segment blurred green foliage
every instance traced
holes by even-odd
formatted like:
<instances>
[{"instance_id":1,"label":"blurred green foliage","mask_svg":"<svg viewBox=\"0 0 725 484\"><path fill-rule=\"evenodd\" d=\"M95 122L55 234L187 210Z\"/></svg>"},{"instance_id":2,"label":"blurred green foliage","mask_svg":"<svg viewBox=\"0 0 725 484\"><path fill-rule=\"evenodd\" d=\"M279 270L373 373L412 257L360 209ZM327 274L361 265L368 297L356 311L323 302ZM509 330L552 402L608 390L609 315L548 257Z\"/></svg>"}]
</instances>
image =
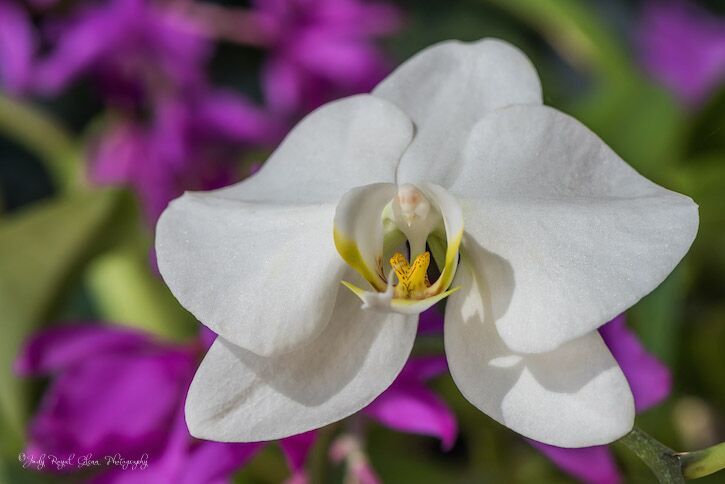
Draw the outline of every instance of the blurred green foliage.
<instances>
[{"instance_id":1,"label":"blurred green foliage","mask_svg":"<svg viewBox=\"0 0 725 484\"><path fill-rule=\"evenodd\" d=\"M104 243L112 243L117 232L109 229L118 223L118 210L122 200L121 194L114 190L76 192L55 200L43 202L21 213L0 220L0 287L0 310L3 336L0 340L0 354L2 358L0 377L0 401L2 412L4 450L16 452L21 449L22 436L28 404L22 384L12 373L12 364L19 346L29 334L51 318L66 292L70 280L79 276L80 271Z\"/></svg>"}]
</instances>

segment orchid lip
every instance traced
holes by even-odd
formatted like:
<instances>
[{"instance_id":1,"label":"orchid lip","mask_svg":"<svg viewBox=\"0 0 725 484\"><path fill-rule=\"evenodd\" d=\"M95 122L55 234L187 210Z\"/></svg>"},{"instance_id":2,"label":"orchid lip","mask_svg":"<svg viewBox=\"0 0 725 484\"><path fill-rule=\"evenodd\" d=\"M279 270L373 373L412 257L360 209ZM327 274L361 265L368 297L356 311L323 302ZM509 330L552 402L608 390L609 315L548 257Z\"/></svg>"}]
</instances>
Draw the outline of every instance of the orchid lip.
<instances>
[{"instance_id":1,"label":"orchid lip","mask_svg":"<svg viewBox=\"0 0 725 484\"><path fill-rule=\"evenodd\" d=\"M335 217L334 241L340 256L368 282L372 290L365 290L347 281L342 283L362 300L363 308L417 314L451 294L450 288L458 261L458 255L463 229L461 212L456 200L442 188L429 182L420 186L410 185L375 184L355 188L343 196L338 205ZM432 257L439 270L440 276L431 283L428 273Z\"/></svg>"}]
</instances>

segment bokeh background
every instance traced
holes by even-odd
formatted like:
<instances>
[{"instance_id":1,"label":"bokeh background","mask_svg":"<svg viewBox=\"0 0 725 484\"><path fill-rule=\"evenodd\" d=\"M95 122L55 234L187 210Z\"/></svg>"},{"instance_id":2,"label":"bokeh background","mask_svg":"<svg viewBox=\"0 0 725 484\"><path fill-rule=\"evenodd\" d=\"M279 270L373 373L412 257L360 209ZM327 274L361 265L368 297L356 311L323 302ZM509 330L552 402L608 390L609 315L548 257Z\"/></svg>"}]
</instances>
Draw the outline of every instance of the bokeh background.
<instances>
[{"instance_id":1,"label":"bokeh background","mask_svg":"<svg viewBox=\"0 0 725 484\"><path fill-rule=\"evenodd\" d=\"M472 482L652 482L648 469L621 445L612 445L613 460L567 469L473 408L462 397L443 368L413 376L391 400L392 418L384 408L280 446L213 446L191 440L178 413L186 385L209 338L176 302L159 279L152 247L155 220L168 202L186 190L216 188L251 175L296 121L323 102L370 89L400 62L432 43L451 38L471 40L492 36L509 40L529 55L541 75L546 103L581 119L644 176L693 198L700 206L700 232L689 255L660 287L628 312L628 323L648 352L671 371L660 403L638 415L638 425L676 450L694 450L725 440L725 5L723 1L531 0L263 0L245 1L137 0L0 0L0 482L303 482L352 482L439 483ZM120 453L129 458L148 451L150 466L146 474L101 466L82 469L23 468L19 453L70 452ZM442 348L435 321L415 351L434 360ZM395 422L397 414L418 411L418 424ZM421 409L407 401L410 391L420 396ZM715 476L701 482L724 482Z\"/></svg>"}]
</instances>

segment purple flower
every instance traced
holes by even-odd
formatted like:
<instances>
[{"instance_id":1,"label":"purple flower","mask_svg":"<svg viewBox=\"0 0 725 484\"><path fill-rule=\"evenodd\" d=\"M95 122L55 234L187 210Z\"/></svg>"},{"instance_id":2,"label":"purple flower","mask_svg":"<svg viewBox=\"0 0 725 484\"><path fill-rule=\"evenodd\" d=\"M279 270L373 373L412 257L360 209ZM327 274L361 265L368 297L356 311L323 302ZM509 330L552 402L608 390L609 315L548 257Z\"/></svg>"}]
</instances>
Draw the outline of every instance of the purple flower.
<instances>
[{"instance_id":1,"label":"purple flower","mask_svg":"<svg viewBox=\"0 0 725 484\"><path fill-rule=\"evenodd\" d=\"M264 112L238 94L211 86L204 74L212 47L201 24L179 10L153 2L141 0L112 0L83 8L66 20L51 26L47 34L56 40L53 50L36 68L37 91L55 94L77 79L88 76L95 80L111 112L93 143L90 152L90 178L97 183L127 184L133 187L141 199L148 221L153 224L170 200L189 190L214 189L237 180L236 168L241 149L252 144L266 143L276 138L280 129Z\"/></svg>"},{"instance_id":2,"label":"purple flower","mask_svg":"<svg viewBox=\"0 0 725 484\"><path fill-rule=\"evenodd\" d=\"M418 334L443 334L444 326L444 321L443 316L439 310L435 306L420 314L418 330Z\"/></svg>"},{"instance_id":3,"label":"purple flower","mask_svg":"<svg viewBox=\"0 0 725 484\"><path fill-rule=\"evenodd\" d=\"M172 482L182 484L209 483L226 483L234 473L252 459L261 448L263 444L231 444L212 442L192 442L181 413L179 413L174 426L169 429L170 433L165 447L159 456L149 456L149 467L130 471L112 467L107 471L95 477L94 482L98 484L142 484L150 482Z\"/></svg>"},{"instance_id":4,"label":"purple flower","mask_svg":"<svg viewBox=\"0 0 725 484\"><path fill-rule=\"evenodd\" d=\"M426 381L447 372L448 367L444 356L411 358L391 386L361 412L390 428L404 432L434 436L440 439L445 450L450 450L457 436L457 423L454 414L439 397L425 386Z\"/></svg>"},{"instance_id":5,"label":"purple flower","mask_svg":"<svg viewBox=\"0 0 725 484\"><path fill-rule=\"evenodd\" d=\"M154 223L169 201L181 195L184 191L217 188L237 180L237 159L240 149L248 144L271 139L280 130L267 115L240 97L227 91L215 89L184 99L168 99L157 104L154 116L150 123L143 124L133 119L122 119L109 125L91 148L91 179L100 184L130 184L140 196L149 222Z\"/></svg>"},{"instance_id":6,"label":"purple flower","mask_svg":"<svg viewBox=\"0 0 725 484\"><path fill-rule=\"evenodd\" d=\"M632 391L634 397L636 410L642 412L656 405L665 399L670 393L672 384L671 375L668 369L644 348L634 332L627 327L625 315L620 315L599 329L600 333L608 347L624 372Z\"/></svg>"},{"instance_id":7,"label":"purple flower","mask_svg":"<svg viewBox=\"0 0 725 484\"><path fill-rule=\"evenodd\" d=\"M39 10L44 10L53 7L58 4L59 0L26 0L30 5Z\"/></svg>"},{"instance_id":8,"label":"purple flower","mask_svg":"<svg viewBox=\"0 0 725 484\"><path fill-rule=\"evenodd\" d=\"M306 473L304 471L304 465L317 438L317 431L311 431L305 433L285 438L279 441L279 444L285 457L288 467L292 470L292 474L286 484L306 484L308 481Z\"/></svg>"},{"instance_id":9,"label":"purple flower","mask_svg":"<svg viewBox=\"0 0 725 484\"><path fill-rule=\"evenodd\" d=\"M201 27L169 9L164 9L151 2L140 0L113 0L103 4L86 6L69 19L51 26L48 30L50 39L55 48L37 67L37 89L53 95L75 80L90 73L98 80L106 94L113 94L119 104L134 100L140 96L202 85L204 81L200 66L204 65L211 52L211 44L204 38Z\"/></svg>"},{"instance_id":10,"label":"purple flower","mask_svg":"<svg viewBox=\"0 0 725 484\"><path fill-rule=\"evenodd\" d=\"M32 77L31 73L36 42L35 33L29 17L24 9L13 0L0 0L0 50L0 86L9 93L18 94L26 90Z\"/></svg>"},{"instance_id":11,"label":"purple flower","mask_svg":"<svg viewBox=\"0 0 725 484\"><path fill-rule=\"evenodd\" d=\"M600 446L575 449L569 449L552 446L538 442L529 440L530 444L537 449L564 471L586 483L599 484L616 484L621 482L621 477L613 456L607 446Z\"/></svg>"},{"instance_id":12,"label":"purple flower","mask_svg":"<svg viewBox=\"0 0 725 484\"><path fill-rule=\"evenodd\" d=\"M671 377L668 369L653 356L646 351L632 331L627 328L625 316L621 315L599 329L605 342L620 365L630 385L634 398L637 411L643 411L659 403L671 392ZM532 445L544 454L563 470L586 482L597 484L613 484L622 482L616 463L607 446L600 446L577 449L564 449L529 440Z\"/></svg>"},{"instance_id":13,"label":"purple flower","mask_svg":"<svg viewBox=\"0 0 725 484\"><path fill-rule=\"evenodd\" d=\"M200 441L190 438L183 415L184 399L200 354L202 344L180 346L160 343L142 333L118 327L93 325L79 325L52 329L41 332L28 342L16 362L16 372L22 375L50 375L51 382L38 411L30 423L27 454L36 456L44 454L62 457L92 454L95 460L118 454L125 459L140 459L145 453L148 457L148 468L130 471L104 465L95 478L97 482L128 483L161 482L198 483L226 482L231 475L253 457L264 444L228 444ZM280 442L295 475L302 475L302 466L315 437L311 433L293 437Z\"/></svg>"},{"instance_id":14,"label":"purple flower","mask_svg":"<svg viewBox=\"0 0 725 484\"><path fill-rule=\"evenodd\" d=\"M643 12L639 36L642 60L649 71L688 105L698 105L719 85L725 81L725 20L714 17L692 3L681 1L668 1L666 2L649 2Z\"/></svg>"},{"instance_id":15,"label":"purple flower","mask_svg":"<svg viewBox=\"0 0 725 484\"><path fill-rule=\"evenodd\" d=\"M347 95L371 90L389 70L389 65L384 55L373 43L374 38L391 33L399 28L400 20L399 12L392 5L356 0L256 0L253 4L266 43L270 49L269 57L263 69L263 85L268 104L275 110L287 115L305 113L330 100Z\"/></svg>"},{"instance_id":16,"label":"purple flower","mask_svg":"<svg viewBox=\"0 0 725 484\"><path fill-rule=\"evenodd\" d=\"M163 447L168 428L173 422L179 410L179 403L195 368L194 355L190 348L161 346L142 334L123 329L99 326L76 326L51 329L41 333L29 342L17 363L16 370L23 375L54 375L53 381L41 404L40 409L29 428L30 446L38 451L56 455L83 454L92 453L98 455L119 452L128 456L146 452L150 454L157 453Z\"/></svg>"}]
</instances>

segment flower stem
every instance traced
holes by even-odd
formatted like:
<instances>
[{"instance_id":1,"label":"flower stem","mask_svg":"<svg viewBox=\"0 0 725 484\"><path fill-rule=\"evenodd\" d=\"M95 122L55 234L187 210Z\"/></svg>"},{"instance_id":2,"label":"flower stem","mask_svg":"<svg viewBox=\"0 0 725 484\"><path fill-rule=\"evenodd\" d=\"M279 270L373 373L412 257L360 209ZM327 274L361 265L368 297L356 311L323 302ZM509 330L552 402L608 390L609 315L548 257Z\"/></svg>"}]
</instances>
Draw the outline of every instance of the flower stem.
<instances>
[{"instance_id":1,"label":"flower stem","mask_svg":"<svg viewBox=\"0 0 725 484\"><path fill-rule=\"evenodd\" d=\"M725 442L713 446L702 450L690 452L676 452L664 445L642 430L636 427L629 433L619 440L648 465L661 483L684 483L686 479L695 479L706 476L725 469Z\"/></svg>"},{"instance_id":2,"label":"flower stem","mask_svg":"<svg viewBox=\"0 0 725 484\"><path fill-rule=\"evenodd\" d=\"M81 175L82 165L79 149L71 134L49 115L25 102L14 99L0 93L0 132L21 145L29 151L39 157L48 169L59 189L64 190L76 184L82 180Z\"/></svg>"},{"instance_id":3,"label":"flower stem","mask_svg":"<svg viewBox=\"0 0 725 484\"><path fill-rule=\"evenodd\" d=\"M648 434L635 426L632 431L619 440L626 446L646 464L656 476L660 483L669 483L676 484L685 482L683 475L680 458L676 452L661 443Z\"/></svg>"},{"instance_id":4,"label":"flower stem","mask_svg":"<svg viewBox=\"0 0 725 484\"><path fill-rule=\"evenodd\" d=\"M678 454L682 469L683 475L688 479L695 479L709 475L721 470L725 469L725 442L713 446L699 451L685 452Z\"/></svg>"}]
</instances>

